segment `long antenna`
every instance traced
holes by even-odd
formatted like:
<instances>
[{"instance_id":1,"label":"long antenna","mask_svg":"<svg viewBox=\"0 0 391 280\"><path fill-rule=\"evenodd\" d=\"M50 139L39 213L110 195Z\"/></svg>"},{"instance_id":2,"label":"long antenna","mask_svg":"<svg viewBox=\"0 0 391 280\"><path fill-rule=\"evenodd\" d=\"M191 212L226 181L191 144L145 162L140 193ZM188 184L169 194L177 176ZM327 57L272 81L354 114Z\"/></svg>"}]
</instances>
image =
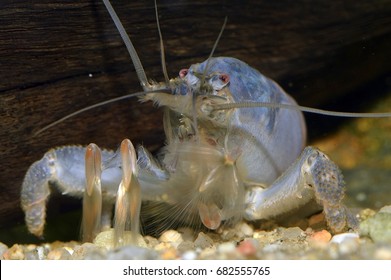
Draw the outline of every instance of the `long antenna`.
<instances>
[{"instance_id":1,"label":"long antenna","mask_svg":"<svg viewBox=\"0 0 391 280\"><path fill-rule=\"evenodd\" d=\"M224 22L222 26L219 34L214 44L212 49L206 62L206 65L204 69L203 74L201 78L201 84L202 86L205 80L205 77L209 67L209 63L210 59L213 55L215 51L220 40L226 25L227 21L227 15L224 20Z\"/></svg>"},{"instance_id":2,"label":"long antenna","mask_svg":"<svg viewBox=\"0 0 391 280\"><path fill-rule=\"evenodd\" d=\"M37 135L58 124L66 120L82 113L98 107L99 107L112 103L120 101L126 99L135 97L142 96L149 93L165 93L163 88L159 90L149 91L145 91L133 93L121 96L107 100L88 106L76 111L61 118L40 129L33 134L33 136L37 136Z\"/></svg>"},{"instance_id":3,"label":"long antenna","mask_svg":"<svg viewBox=\"0 0 391 280\"><path fill-rule=\"evenodd\" d=\"M166 66L165 53L164 45L163 40L162 34L160 26L158 11L158 8L156 0L154 0L155 5L155 9L156 19L159 36L160 42L161 60L163 74L165 79L166 85L169 85L169 78Z\"/></svg>"},{"instance_id":4,"label":"long antenna","mask_svg":"<svg viewBox=\"0 0 391 280\"><path fill-rule=\"evenodd\" d=\"M233 103L219 104L213 105L213 110L225 110L237 108L256 108L260 107L275 108L279 108L288 109L317 114L331 116L339 117L360 118L380 118L391 117L391 112L375 113L362 113L346 112L342 112L327 110L313 108L304 106L289 104L278 103L258 102L239 102L237 103Z\"/></svg>"},{"instance_id":5,"label":"long antenna","mask_svg":"<svg viewBox=\"0 0 391 280\"><path fill-rule=\"evenodd\" d=\"M113 8L109 0L102 0L105 5L107 9L123 40L125 44L134 65L135 69L136 72L139 79L140 83L144 90L147 90L151 88L146 75L144 69L135 49L132 43L121 22Z\"/></svg>"}]
</instances>

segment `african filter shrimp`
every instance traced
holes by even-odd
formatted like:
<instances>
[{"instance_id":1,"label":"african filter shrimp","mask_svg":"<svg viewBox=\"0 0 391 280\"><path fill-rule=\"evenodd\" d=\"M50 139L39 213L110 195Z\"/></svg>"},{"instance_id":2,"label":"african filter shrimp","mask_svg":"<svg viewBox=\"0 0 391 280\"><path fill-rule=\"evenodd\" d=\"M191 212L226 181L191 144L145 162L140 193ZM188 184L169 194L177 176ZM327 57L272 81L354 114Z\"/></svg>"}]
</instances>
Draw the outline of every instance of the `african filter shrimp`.
<instances>
[{"instance_id":1,"label":"african filter shrimp","mask_svg":"<svg viewBox=\"0 0 391 280\"><path fill-rule=\"evenodd\" d=\"M38 236L43 236L46 213L46 203L50 195L49 184L53 184L65 194L83 198L83 239L90 242L100 230L112 226L112 206L115 205L114 221L115 237L120 244L129 223L132 232L137 233L142 202L148 201L161 203L172 207L177 219L184 223L201 224L212 231L224 224L235 223L242 219L252 221L272 218L315 203L317 209L322 209L329 227L334 233L357 228L357 220L342 203L346 187L340 169L327 155L313 147L305 147L306 129L301 107L278 84L244 62L230 57L210 57L203 62L194 64L187 69L180 70L178 77L159 83L149 82L135 51L109 1L103 0L129 50L144 92L138 94L145 101L151 101L160 107L165 107L163 122L167 142L157 158L140 145L136 150L130 140L124 139L118 152L102 150L93 143L86 147L68 146L49 150L42 159L31 165L24 178L21 194L21 203L29 231Z\"/></svg>"}]
</instances>

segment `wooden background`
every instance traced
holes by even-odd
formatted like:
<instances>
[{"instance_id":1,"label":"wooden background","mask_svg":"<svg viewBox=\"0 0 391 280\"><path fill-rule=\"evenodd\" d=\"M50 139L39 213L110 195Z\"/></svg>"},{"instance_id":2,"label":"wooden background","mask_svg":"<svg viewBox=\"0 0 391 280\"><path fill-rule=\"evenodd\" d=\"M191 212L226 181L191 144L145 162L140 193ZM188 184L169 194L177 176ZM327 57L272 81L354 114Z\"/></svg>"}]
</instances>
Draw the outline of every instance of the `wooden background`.
<instances>
[{"instance_id":1,"label":"wooden background","mask_svg":"<svg viewBox=\"0 0 391 280\"><path fill-rule=\"evenodd\" d=\"M20 185L27 168L50 148L68 144L87 144L93 141L100 146L115 149L123 138L128 137L136 144L143 144L154 151L164 142L161 125L161 112L149 104L140 104L135 100L124 101L90 111L66 121L33 138L33 133L44 126L78 109L110 98L141 90L126 50L103 4L98 0L61 1L57 0L28 1L24 0L2 0L0 4L0 227L8 227L16 223L23 224L23 216L19 206ZM166 47L169 76L176 76L179 70L207 58L222 25L224 17L228 15L228 22L215 56L232 56L245 61L279 83L302 104L349 111L366 110L369 101L390 89L391 80L391 18L391 0L368 1L364 0L329 1L324 0L270 1L249 0L231 1L173 1L158 1L161 25ZM162 81L158 36L153 1L135 1L113 0L112 3L132 39L149 77ZM316 137L314 132L321 125L311 117L310 137Z\"/></svg>"}]
</instances>

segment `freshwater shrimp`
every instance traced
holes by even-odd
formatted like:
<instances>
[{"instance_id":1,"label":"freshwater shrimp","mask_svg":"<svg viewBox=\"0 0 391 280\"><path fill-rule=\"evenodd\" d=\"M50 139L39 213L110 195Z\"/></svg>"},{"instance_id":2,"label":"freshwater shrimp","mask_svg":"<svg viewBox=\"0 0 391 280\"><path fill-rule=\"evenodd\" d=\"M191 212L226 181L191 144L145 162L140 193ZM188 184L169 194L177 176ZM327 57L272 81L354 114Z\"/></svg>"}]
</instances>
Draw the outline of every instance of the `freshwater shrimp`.
<instances>
[{"instance_id":1,"label":"freshwater shrimp","mask_svg":"<svg viewBox=\"0 0 391 280\"><path fill-rule=\"evenodd\" d=\"M64 193L83 198L83 240L90 241L103 228L111 226L112 207L115 203L114 225L116 240L122 240L128 223L132 232L139 232L139 219L142 201L158 202L172 207L173 211L165 214L171 215L185 223L202 225L209 229L214 230L227 223L235 223L243 218L250 221L271 218L316 203L318 210L322 208L329 226L335 233L356 228L357 220L342 203L345 192L343 177L337 165L322 152L312 147L305 147L306 127L301 111L309 109L301 107L276 83L242 61L229 57L210 57L203 62L191 65L188 69L180 69L178 77L170 80L165 73L165 83L151 83L147 78L134 48L109 2L103 0L129 50L144 92L132 95L143 96L142 101L151 101L165 109L164 124L166 144L156 159L142 146L135 149L129 140L123 140L119 152L101 150L94 144L84 147L68 146L51 150L31 166L27 172L22 187L21 200L29 231L38 236L42 236L45 222L46 202L50 194L49 184L54 184Z\"/></svg>"}]
</instances>

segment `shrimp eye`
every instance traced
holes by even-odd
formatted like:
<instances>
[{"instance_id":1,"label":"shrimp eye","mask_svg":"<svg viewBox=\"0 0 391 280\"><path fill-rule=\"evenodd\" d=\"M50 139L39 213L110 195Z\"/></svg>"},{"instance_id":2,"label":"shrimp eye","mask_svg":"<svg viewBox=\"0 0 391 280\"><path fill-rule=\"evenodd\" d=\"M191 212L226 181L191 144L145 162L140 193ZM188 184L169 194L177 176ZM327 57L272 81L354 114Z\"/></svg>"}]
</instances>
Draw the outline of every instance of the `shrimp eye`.
<instances>
[{"instance_id":1,"label":"shrimp eye","mask_svg":"<svg viewBox=\"0 0 391 280\"><path fill-rule=\"evenodd\" d=\"M188 73L188 69L181 69L179 72L179 74L180 78L184 78Z\"/></svg>"},{"instance_id":2,"label":"shrimp eye","mask_svg":"<svg viewBox=\"0 0 391 280\"><path fill-rule=\"evenodd\" d=\"M229 82L230 78L228 74L221 74L219 77L220 80L225 84L227 84Z\"/></svg>"}]
</instances>

